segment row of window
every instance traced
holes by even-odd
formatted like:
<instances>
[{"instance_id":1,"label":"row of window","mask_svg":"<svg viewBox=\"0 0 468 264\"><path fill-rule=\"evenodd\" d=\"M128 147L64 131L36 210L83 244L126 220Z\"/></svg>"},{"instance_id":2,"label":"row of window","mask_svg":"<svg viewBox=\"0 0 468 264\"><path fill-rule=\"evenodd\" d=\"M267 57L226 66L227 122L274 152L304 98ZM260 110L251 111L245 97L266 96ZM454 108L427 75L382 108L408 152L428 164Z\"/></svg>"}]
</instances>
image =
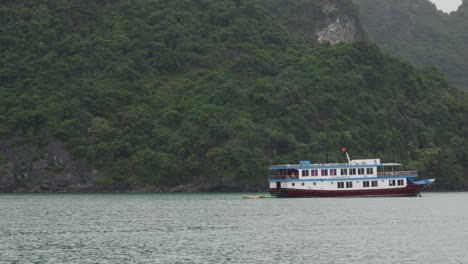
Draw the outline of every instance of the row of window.
<instances>
[{"instance_id":1,"label":"row of window","mask_svg":"<svg viewBox=\"0 0 468 264\"><path fill-rule=\"evenodd\" d=\"M363 187L365 188L370 187L370 184L373 187L378 187L378 181L376 180L374 181L363 181ZM346 188L353 188L353 182L338 182L338 186L337 186L339 189L344 188L345 184L346 183Z\"/></svg>"},{"instance_id":2,"label":"row of window","mask_svg":"<svg viewBox=\"0 0 468 264\"><path fill-rule=\"evenodd\" d=\"M352 188L353 186L353 182L346 182L346 188ZM338 183L338 188L344 188L345 184L345 182L338 182L337 185Z\"/></svg>"},{"instance_id":3,"label":"row of window","mask_svg":"<svg viewBox=\"0 0 468 264\"><path fill-rule=\"evenodd\" d=\"M374 181L363 181L363 186L364 188L373 187L378 187L378 181L376 180L372 180ZM395 183L396 182L398 186L403 186L404 184L404 180L402 179L398 179L400 180L389 180L389 186L396 186Z\"/></svg>"},{"instance_id":4,"label":"row of window","mask_svg":"<svg viewBox=\"0 0 468 264\"><path fill-rule=\"evenodd\" d=\"M378 181L376 180L372 181L363 181L363 187L366 188L370 187L370 185L373 187L378 187Z\"/></svg>"},{"instance_id":5,"label":"row of window","mask_svg":"<svg viewBox=\"0 0 468 264\"><path fill-rule=\"evenodd\" d=\"M316 184L316 182L313 182L314 187ZM295 183L292 183L292 186L295 186ZM303 186L306 184L304 183L300 184Z\"/></svg>"},{"instance_id":6,"label":"row of window","mask_svg":"<svg viewBox=\"0 0 468 264\"><path fill-rule=\"evenodd\" d=\"M351 175L363 175L367 174L368 175L372 175L374 171L373 172L373 168L352 168L350 169L340 169L340 175ZM337 174L337 169L321 169L320 172L320 176L328 176L328 175L332 176L336 176ZM302 170L302 175L303 177L314 176L319 176L318 174L319 170L315 169L316 170Z\"/></svg>"},{"instance_id":7,"label":"row of window","mask_svg":"<svg viewBox=\"0 0 468 264\"><path fill-rule=\"evenodd\" d=\"M339 189L347 188L353 188L353 183L352 181L349 181L345 182L337 182L337 186ZM373 187L378 187L378 181L376 180L372 180L374 181L363 181L363 186L364 188ZM400 180L389 180L389 186L396 186L395 183L399 186L403 186L404 184L404 180L402 179L398 179ZM295 186L295 183L292 183L292 186ZM312 185L316 185L315 181ZM304 186L304 183L302 183L302 186ZM359 183L359 182L360 181L356 182Z\"/></svg>"},{"instance_id":8,"label":"row of window","mask_svg":"<svg viewBox=\"0 0 468 264\"><path fill-rule=\"evenodd\" d=\"M402 179L398 179L400 180L390 180L389 182L389 186L396 186L395 183L396 182L398 186L400 186L404 185L404 180Z\"/></svg>"}]
</instances>

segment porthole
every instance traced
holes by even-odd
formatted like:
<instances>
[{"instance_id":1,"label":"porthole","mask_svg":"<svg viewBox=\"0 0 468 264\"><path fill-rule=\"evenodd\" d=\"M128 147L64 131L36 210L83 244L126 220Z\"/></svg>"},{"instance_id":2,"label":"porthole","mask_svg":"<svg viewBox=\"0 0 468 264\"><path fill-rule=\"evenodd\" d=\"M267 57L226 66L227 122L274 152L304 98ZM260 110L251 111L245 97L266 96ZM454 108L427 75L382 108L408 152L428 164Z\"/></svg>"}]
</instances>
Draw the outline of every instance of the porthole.
<instances>
[{"instance_id":1,"label":"porthole","mask_svg":"<svg viewBox=\"0 0 468 264\"><path fill-rule=\"evenodd\" d=\"M292 186L295 186L295 183L292 183Z\"/></svg>"},{"instance_id":2,"label":"porthole","mask_svg":"<svg viewBox=\"0 0 468 264\"><path fill-rule=\"evenodd\" d=\"M334 182L331 182L332 185Z\"/></svg>"},{"instance_id":3,"label":"porthole","mask_svg":"<svg viewBox=\"0 0 468 264\"><path fill-rule=\"evenodd\" d=\"M316 182L314 182L313 184L315 187L316 183Z\"/></svg>"},{"instance_id":4,"label":"porthole","mask_svg":"<svg viewBox=\"0 0 468 264\"><path fill-rule=\"evenodd\" d=\"M359 181L355 182L358 183L359 183Z\"/></svg>"},{"instance_id":5,"label":"porthole","mask_svg":"<svg viewBox=\"0 0 468 264\"><path fill-rule=\"evenodd\" d=\"M302 187L303 186L306 184L302 183Z\"/></svg>"}]
</instances>

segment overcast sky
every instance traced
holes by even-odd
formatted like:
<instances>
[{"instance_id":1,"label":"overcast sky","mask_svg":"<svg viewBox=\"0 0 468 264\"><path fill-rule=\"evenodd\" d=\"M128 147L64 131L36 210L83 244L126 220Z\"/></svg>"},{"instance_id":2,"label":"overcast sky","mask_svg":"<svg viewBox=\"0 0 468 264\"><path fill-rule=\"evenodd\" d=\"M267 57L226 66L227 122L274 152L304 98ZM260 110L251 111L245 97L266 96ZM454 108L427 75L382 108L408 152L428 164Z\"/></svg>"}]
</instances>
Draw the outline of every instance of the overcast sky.
<instances>
[{"instance_id":1,"label":"overcast sky","mask_svg":"<svg viewBox=\"0 0 468 264\"><path fill-rule=\"evenodd\" d=\"M461 4L462 2L462 0L429 0L434 3L435 3L438 8L439 9L443 11L448 13L452 11L456 11Z\"/></svg>"}]
</instances>

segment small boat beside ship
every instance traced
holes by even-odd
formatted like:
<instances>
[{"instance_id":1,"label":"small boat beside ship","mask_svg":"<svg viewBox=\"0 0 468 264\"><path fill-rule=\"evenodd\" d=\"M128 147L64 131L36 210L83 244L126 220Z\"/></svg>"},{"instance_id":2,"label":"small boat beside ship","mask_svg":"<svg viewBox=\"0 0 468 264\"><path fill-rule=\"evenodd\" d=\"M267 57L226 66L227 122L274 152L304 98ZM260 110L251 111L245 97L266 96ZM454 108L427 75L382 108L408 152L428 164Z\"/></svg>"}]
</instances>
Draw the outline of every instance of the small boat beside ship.
<instances>
[{"instance_id":1,"label":"small boat beside ship","mask_svg":"<svg viewBox=\"0 0 468 264\"><path fill-rule=\"evenodd\" d=\"M418 177L417 171L406 171L402 169L402 164L398 163L381 163L380 159L365 159L351 160L343 147L348 163L316 163L314 164L309 161L301 161L297 164L273 165L269 167L269 191L271 195L278 197L351 197L355 196L368 197L389 197L394 196L407 197L418 196L422 190L433 183L436 179L430 179L417 181L413 180Z\"/></svg>"}]
</instances>

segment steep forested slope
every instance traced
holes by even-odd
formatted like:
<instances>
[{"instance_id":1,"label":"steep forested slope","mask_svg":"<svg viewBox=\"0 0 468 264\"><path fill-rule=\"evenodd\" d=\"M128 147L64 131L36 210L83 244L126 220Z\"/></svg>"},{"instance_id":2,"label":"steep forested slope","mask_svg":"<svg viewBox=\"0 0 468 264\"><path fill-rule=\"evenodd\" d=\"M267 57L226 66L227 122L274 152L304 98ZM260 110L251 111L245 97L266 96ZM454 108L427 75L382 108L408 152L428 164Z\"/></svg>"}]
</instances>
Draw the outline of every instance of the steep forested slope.
<instances>
[{"instance_id":1,"label":"steep forested slope","mask_svg":"<svg viewBox=\"0 0 468 264\"><path fill-rule=\"evenodd\" d=\"M101 183L122 182L133 184L161 184L170 185L190 182L251 184L265 182L266 166L272 163L296 162L300 159L323 160L323 140L327 129L330 135L331 160L341 161L340 146L346 145L354 158L378 157L389 160L397 159L419 169L423 177L437 177L440 185L467 186L467 102L462 91L450 86L443 75L434 68L416 68L395 58L383 55L377 46L367 42L334 45L319 44L302 36L300 30L294 30L272 10L272 6L288 9L287 1L222 1L216 0L188 1L122 1L12 1L1 6L0 20L3 26L1 38L0 134L3 141L20 145L28 142L39 146L61 141L74 155L99 171L97 181ZM306 6L314 6L315 1L301 1ZM61 175L59 167L51 171L52 175ZM300 8L287 11L292 15ZM331 1L339 7L341 1Z\"/></svg>"},{"instance_id":2,"label":"steep forested slope","mask_svg":"<svg viewBox=\"0 0 468 264\"><path fill-rule=\"evenodd\" d=\"M464 0L458 11L447 14L437 10L436 6L427 0L398 1L394 0L354 0L360 7L360 20L369 38L379 44L383 49L407 59L414 63L421 65L430 65L442 69L451 82L466 89L468 88L468 38L468 1Z\"/></svg>"}]
</instances>

